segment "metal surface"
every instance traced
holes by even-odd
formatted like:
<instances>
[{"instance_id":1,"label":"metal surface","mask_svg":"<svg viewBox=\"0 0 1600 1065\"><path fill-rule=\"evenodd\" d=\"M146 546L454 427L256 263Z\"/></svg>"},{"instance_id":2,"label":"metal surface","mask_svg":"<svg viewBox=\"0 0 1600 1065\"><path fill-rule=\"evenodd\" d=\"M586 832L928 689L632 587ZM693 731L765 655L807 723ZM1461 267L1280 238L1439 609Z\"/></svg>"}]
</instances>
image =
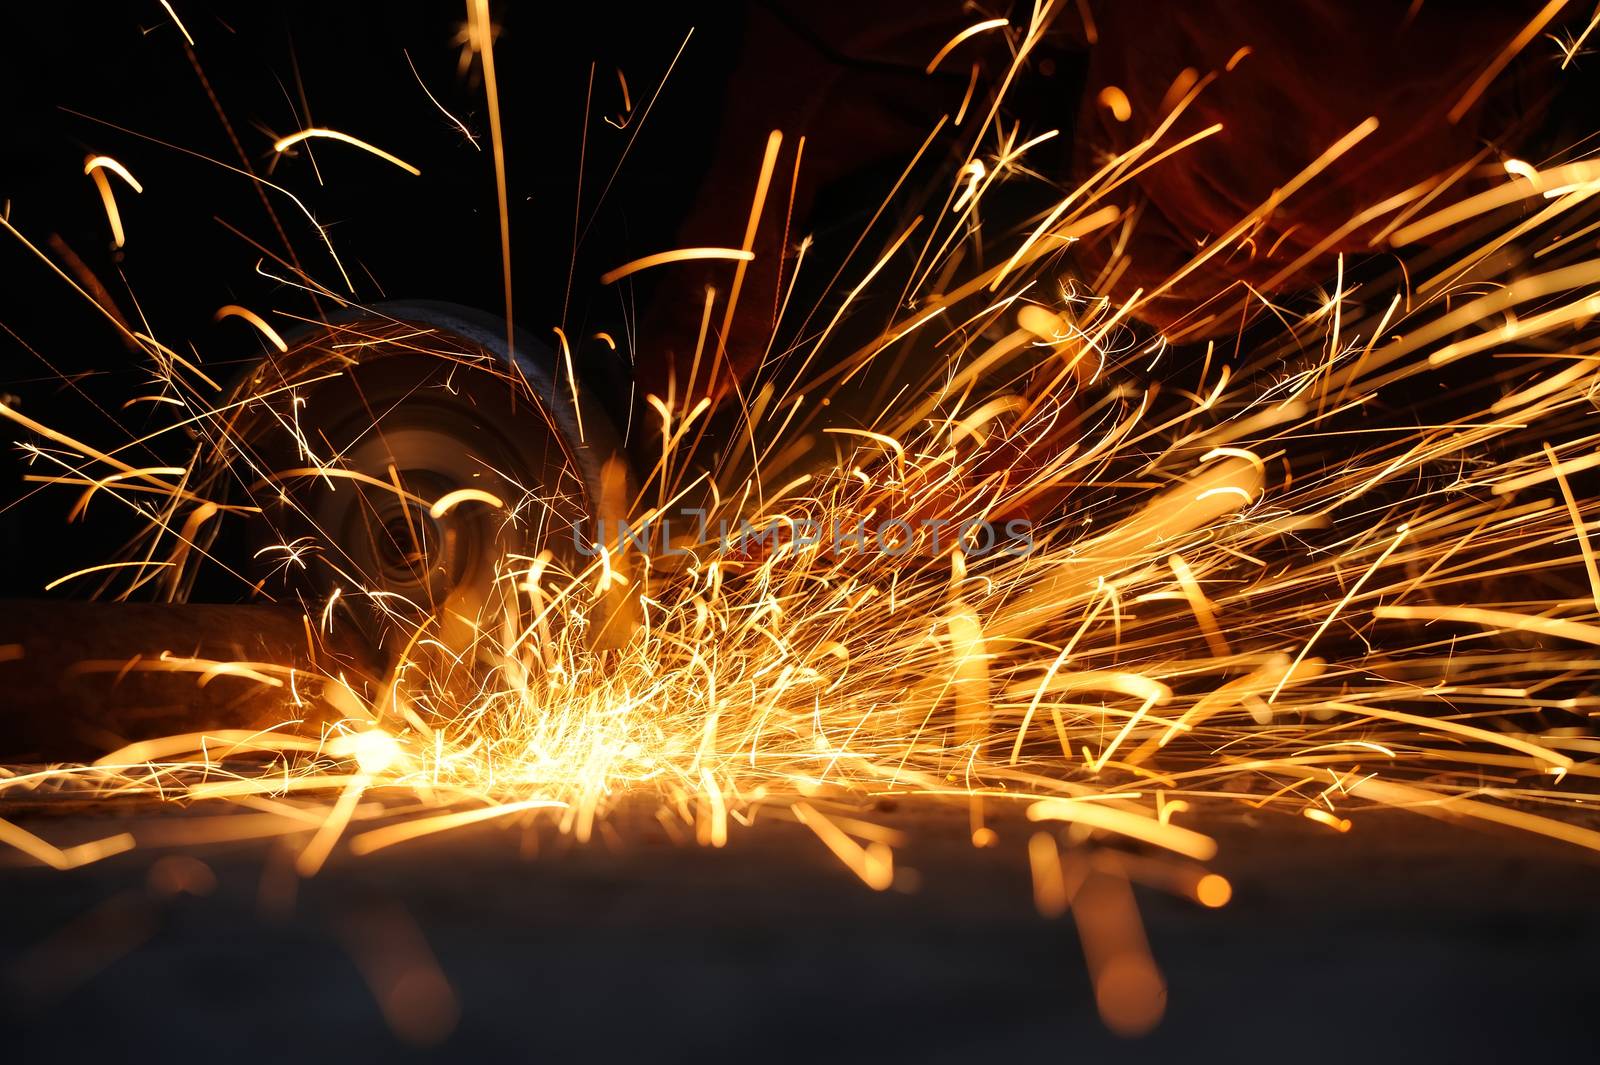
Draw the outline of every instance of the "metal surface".
<instances>
[{"instance_id":1,"label":"metal surface","mask_svg":"<svg viewBox=\"0 0 1600 1065\"><path fill-rule=\"evenodd\" d=\"M1600 930L1592 899L1600 873L1588 855L1525 837L1482 834L1395 811L1373 812L1343 836L1296 818L1190 820L1222 843L1216 867L1235 882L1234 902L1220 911L1141 889L1140 909L1169 988L1167 1018L1148 1038L1130 1042L1108 1034L1097 1017L1072 919L1045 920L1033 913L1025 843L1035 826L995 813L998 847L973 850L964 808L906 804L861 815L911 834L897 860L920 873L916 891L870 892L803 828L777 819L733 833L725 850L673 844L645 802L587 847L542 831L482 826L355 859L340 854L316 879L296 882L283 844L244 843L189 850L216 878L192 893L163 893L160 849L128 854L65 875L41 868L0 868L0 903L29 919L0 923L0 1034L23 1056L150 1058L218 1045L231 1061L588 1060L817 1062L1254 1061L1320 1062L1589 1060L1596 1030L1589 985ZM447 982L459 1019L419 1049L393 1030L377 997L407 960L372 961L372 923L398 941L421 940ZM219 811L121 809L115 826L152 841ZM28 827L62 843L108 831L101 812L82 810L30 817Z\"/></svg>"}]
</instances>

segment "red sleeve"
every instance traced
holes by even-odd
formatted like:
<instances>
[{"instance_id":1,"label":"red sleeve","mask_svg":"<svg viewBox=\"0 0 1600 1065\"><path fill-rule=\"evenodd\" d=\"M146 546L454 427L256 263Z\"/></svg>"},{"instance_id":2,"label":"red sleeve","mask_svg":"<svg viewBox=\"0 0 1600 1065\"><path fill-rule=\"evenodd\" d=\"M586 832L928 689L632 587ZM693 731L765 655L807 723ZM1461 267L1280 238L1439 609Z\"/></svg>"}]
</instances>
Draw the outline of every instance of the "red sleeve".
<instances>
[{"instance_id":1,"label":"red sleeve","mask_svg":"<svg viewBox=\"0 0 1600 1065\"><path fill-rule=\"evenodd\" d=\"M1161 328L1197 325L1212 299L1245 281L1259 288L1362 211L1409 187L1457 168L1489 143L1512 133L1513 120L1500 105L1521 71L1512 71L1454 123L1448 114L1475 80L1544 5L1538 2L1473 5L1395 2L1237 0L1213 3L1097 3L1100 40L1092 52L1075 147L1075 172L1080 179L1148 135L1162 119L1170 88L1184 70L1217 77L1185 111L1168 142L1220 122L1222 131L1147 171L1112 201L1140 212L1126 267L1108 293L1118 300L1162 285L1210 240L1226 232L1369 116L1379 120L1378 129L1278 208L1240 250L1219 255L1148 308L1142 317ZM1339 238L1278 290L1294 290L1327 281L1334 253L1368 251L1373 226ZM1122 90L1131 105L1131 118L1120 122L1098 98L1108 85ZM1091 278L1103 264L1104 247L1085 247L1080 258ZM1205 335L1234 325L1217 321L1190 334Z\"/></svg>"}]
</instances>

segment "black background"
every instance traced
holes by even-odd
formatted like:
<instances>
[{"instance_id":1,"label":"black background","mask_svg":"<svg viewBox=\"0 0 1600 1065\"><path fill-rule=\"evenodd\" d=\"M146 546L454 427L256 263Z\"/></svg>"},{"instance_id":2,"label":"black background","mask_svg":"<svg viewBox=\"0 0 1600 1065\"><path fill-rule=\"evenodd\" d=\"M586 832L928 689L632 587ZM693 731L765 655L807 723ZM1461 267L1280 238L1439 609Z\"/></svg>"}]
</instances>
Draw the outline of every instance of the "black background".
<instances>
[{"instance_id":1,"label":"black background","mask_svg":"<svg viewBox=\"0 0 1600 1065\"><path fill-rule=\"evenodd\" d=\"M4 100L5 134L0 139L0 192L13 226L58 262L54 234L98 276L126 315L143 314L156 338L186 354L192 341L213 377L259 356L262 341L240 320L211 320L224 303L311 315L316 309L304 294L255 273L263 254L219 223L220 218L280 256L285 249L251 179L217 164L241 167L239 155L208 94L207 83L255 171L299 196L328 231L362 302L407 298L447 300L499 312L502 288L498 219L485 94L475 72L459 75L465 6L447 2L174 4L195 42L202 83L166 10L152 2L9 6L0 29L0 100ZM701 170L718 139L723 88L738 56L747 16L734 5L568 6L495 4L496 54L507 157L517 320L544 337L560 321L571 271L570 334L617 324L624 298L643 301L652 281L602 289L598 274L634 256L668 247L696 192ZM127 399L149 391L150 367L93 307L9 234L0 234L0 391L25 414L107 449L171 420L150 404L121 409ZM64 523L74 491L22 485L22 457L8 445L0 469L0 595L36 595L55 575L99 560L134 527L114 503L91 507L88 522ZM337 128L384 148L422 169L415 178L363 151L324 141L273 165L272 140L309 125ZM112 248L107 219L83 160L96 152L119 159L145 187L141 196L112 179L128 240L120 254ZM284 195L265 191L303 268L338 289L339 274L309 222ZM626 73L636 109L650 98L692 27L693 34L598 212L595 204L635 129L615 130L601 119L623 111L617 68ZM479 152L430 101L407 64L407 53L428 90L478 136ZM580 210L578 164L592 64L594 88ZM179 453L129 453L141 462L184 462ZM575 211L585 232L573 258Z\"/></svg>"}]
</instances>

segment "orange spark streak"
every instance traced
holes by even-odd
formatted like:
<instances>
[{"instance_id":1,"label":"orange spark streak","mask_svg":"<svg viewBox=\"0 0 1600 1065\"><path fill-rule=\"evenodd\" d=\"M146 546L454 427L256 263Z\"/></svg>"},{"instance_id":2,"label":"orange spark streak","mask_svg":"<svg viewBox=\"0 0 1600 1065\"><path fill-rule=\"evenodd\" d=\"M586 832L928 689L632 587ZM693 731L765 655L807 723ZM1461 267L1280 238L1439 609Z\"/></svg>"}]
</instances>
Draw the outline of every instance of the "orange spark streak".
<instances>
[{"instance_id":1,"label":"orange spark streak","mask_svg":"<svg viewBox=\"0 0 1600 1065\"><path fill-rule=\"evenodd\" d=\"M983 32L1007 26L1010 21L1006 18L994 18L970 26L962 30L938 50L925 69L925 73L932 74L943 60L964 41Z\"/></svg>"},{"instance_id":2,"label":"orange spark streak","mask_svg":"<svg viewBox=\"0 0 1600 1065\"><path fill-rule=\"evenodd\" d=\"M721 260L741 262L753 261L755 257L753 252L747 250L717 247L698 247L679 249L651 254L629 262L601 275L600 282L607 285L639 271L675 262L697 260Z\"/></svg>"},{"instance_id":3,"label":"orange spark streak","mask_svg":"<svg viewBox=\"0 0 1600 1065\"><path fill-rule=\"evenodd\" d=\"M287 353L288 346L279 334L260 316L247 308L238 305L230 304L218 309L214 316L214 320L219 322L229 317L238 317L247 321L266 337L280 353Z\"/></svg>"},{"instance_id":4,"label":"orange spark streak","mask_svg":"<svg viewBox=\"0 0 1600 1065\"><path fill-rule=\"evenodd\" d=\"M6 820L0 818L0 844L8 845L44 864L61 871L76 868L131 849L135 844L134 836L126 832L69 848L59 848Z\"/></svg>"},{"instance_id":5,"label":"orange spark streak","mask_svg":"<svg viewBox=\"0 0 1600 1065\"><path fill-rule=\"evenodd\" d=\"M1600 570L1597 566L1595 554L1579 510L1579 506L1568 480L1562 472L1554 451L1546 442L1543 449L1558 483L1565 503L1570 514L1591 588L1591 596L1597 610L1600 610Z\"/></svg>"},{"instance_id":6,"label":"orange spark streak","mask_svg":"<svg viewBox=\"0 0 1600 1065\"><path fill-rule=\"evenodd\" d=\"M567 803L551 800L530 800L489 806L485 808L447 813L432 817L408 821L368 831L354 837L349 842L349 850L356 855L366 855L391 846L429 835L491 820L530 810L569 808Z\"/></svg>"},{"instance_id":7,"label":"orange spark streak","mask_svg":"<svg viewBox=\"0 0 1600 1065\"><path fill-rule=\"evenodd\" d=\"M475 150L481 151L481 147L469 129L440 103L422 80L413 63L407 50L402 49L403 53L420 87L439 111L464 135Z\"/></svg>"},{"instance_id":8,"label":"orange spark streak","mask_svg":"<svg viewBox=\"0 0 1600 1065\"><path fill-rule=\"evenodd\" d=\"M1443 814L1460 813L1473 818L1541 835L1600 852L1600 832L1512 808L1502 807L1462 797L1441 794L1417 787L1368 777L1349 787L1350 794L1390 805L1411 808L1424 812L1436 811Z\"/></svg>"},{"instance_id":9,"label":"orange spark streak","mask_svg":"<svg viewBox=\"0 0 1600 1065\"><path fill-rule=\"evenodd\" d=\"M103 155L89 156L85 164L84 173L88 175L99 169L106 169L115 173L127 183L137 194L144 191L142 186L126 168L123 164L111 157Z\"/></svg>"},{"instance_id":10,"label":"orange spark streak","mask_svg":"<svg viewBox=\"0 0 1600 1065\"><path fill-rule=\"evenodd\" d=\"M796 819L811 829L838 859L872 889L879 891L887 890L893 883L892 851L881 843L870 843L864 848L853 840L840 828L807 803L797 802L791 807Z\"/></svg>"},{"instance_id":11,"label":"orange spark streak","mask_svg":"<svg viewBox=\"0 0 1600 1065\"><path fill-rule=\"evenodd\" d=\"M1061 858L1052 833L1040 831L1033 834L1029 839L1028 848L1035 906L1040 915L1049 918L1059 917L1066 912L1069 902L1062 871Z\"/></svg>"},{"instance_id":12,"label":"orange spark streak","mask_svg":"<svg viewBox=\"0 0 1600 1065\"><path fill-rule=\"evenodd\" d=\"M1449 121L1453 124L1459 121L1512 59L1566 6L1567 0L1550 0L1533 19L1514 37L1470 86L1448 114Z\"/></svg>"},{"instance_id":13,"label":"orange spark streak","mask_svg":"<svg viewBox=\"0 0 1600 1065\"><path fill-rule=\"evenodd\" d=\"M143 568L157 568L170 567L176 563L168 561L128 561L107 563L90 566L59 577L46 584L43 589L48 592L61 585L78 577L97 572L128 567Z\"/></svg>"},{"instance_id":14,"label":"orange spark streak","mask_svg":"<svg viewBox=\"0 0 1600 1065\"><path fill-rule=\"evenodd\" d=\"M1570 757L1507 734L1488 731L1445 718L1429 718L1365 704L1329 701L1326 705L1354 714L1396 721L1422 729L1433 729L1458 735L1481 742L1501 746L1524 753L1556 770L1570 771L1575 763Z\"/></svg>"},{"instance_id":15,"label":"orange spark streak","mask_svg":"<svg viewBox=\"0 0 1600 1065\"><path fill-rule=\"evenodd\" d=\"M505 155L493 50L493 34L487 0L467 0L469 33L476 42L476 47L481 59L489 114L492 150L494 158L499 217L507 345L508 356L514 354L514 331L511 241Z\"/></svg>"},{"instance_id":16,"label":"orange spark streak","mask_svg":"<svg viewBox=\"0 0 1600 1065\"><path fill-rule=\"evenodd\" d=\"M195 43L193 38L181 20L178 16L168 0L160 0L161 4L172 18L174 22L190 46L194 47Z\"/></svg>"},{"instance_id":17,"label":"orange spark streak","mask_svg":"<svg viewBox=\"0 0 1600 1065\"><path fill-rule=\"evenodd\" d=\"M493 508L502 509L506 506L500 498L484 490L472 488L462 488L448 492L433 503L429 510L430 516L435 519L441 518L461 503L471 501L482 502Z\"/></svg>"},{"instance_id":18,"label":"orange spark streak","mask_svg":"<svg viewBox=\"0 0 1600 1065\"><path fill-rule=\"evenodd\" d=\"M1075 822L1137 839L1201 861L1209 861L1217 851L1216 841L1200 833L1112 806L1072 799L1044 799L1031 804L1026 811L1029 820Z\"/></svg>"},{"instance_id":19,"label":"orange spark streak","mask_svg":"<svg viewBox=\"0 0 1600 1065\"><path fill-rule=\"evenodd\" d=\"M1116 121L1126 123L1132 114L1130 101L1123 90L1116 86L1108 85L1099 93L1099 102L1109 110Z\"/></svg>"},{"instance_id":20,"label":"orange spark streak","mask_svg":"<svg viewBox=\"0 0 1600 1065\"><path fill-rule=\"evenodd\" d=\"M1275 701L1287 680L1306 657L1311 649L1343 609L1348 605L1383 564L1405 539L1409 531L1408 525L1401 524L1394 539L1350 589L1314 632L1293 660L1288 670L1280 679L1267 700L1269 704Z\"/></svg>"},{"instance_id":21,"label":"orange spark streak","mask_svg":"<svg viewBox=\"0 0 1600 1065\"><path fill-rule=\"evenodd\" d=\"M724 357L748 263L753 260L753 246L782 139L781 131L773 130L769 135L744 236L740 250L751 254L751 259L739 259L732 283L709 379L710 387L715 388L721 363Z\"/></svg>"},{"instance_id":22,"label":"orange spark streak","mask_svg":"<svg viewBox=\"0 0 1600 1065\"><path fill-rule=\"evenodd\" d=\"M347 825L369 781L366 775L358 774L349 778L323 824L296 859L295 868L301 877L311 878L321 869L335 844Z\"/></svg>"},{"instance_id":23,"label":"orange spark streak","mask_svg":"<svg viewBox=\"0 0 1600 1065\"><path fill-rule=\"evenodd\" d=\"M339 131L323 128L309 128L281 138L273 144L274 151L280 154L290 147L310 138L323 138L335 140L357 147L378 157L415 176L420 176L421 170L396 156L363 140Z\"/></svg>"},{"instance_id":24,"label":"orange spark streak","mask_svg":"<svg viewBox=\"0 0 1600 1065\"><path fill-rule=\"evenodd\" d=\"M1520 614L1512 612L1459 606L1429 607L1385 605L1373 609L1373 617L1380 619L1433 621L1441 620L1458 621L1490 628L1533 632L1600 646L1600 626L1589 624Z\"/></svg>"},{"instance_id":25,"label":"orange spark streak","mask_svg":"<svg viewBox=\"0 0 1600 1065\"><path fill-rule=\"evenodd\" d=\"M106 463L159 489L193 500L200 500L198 496L186 492L144 470L137 469L75 439L48 427L18 412L4 402L0 400L0 415L46 438L70 448L87 457Z\"/></svg>"},{"instance_id":26,"label":"orange spark streak","mask_svg":"<svg viewBox=\"0 0 1600 1065\"><path fill-rule=\"evenodd\" d=\"M1589 22L1569 47L1563 48L1563 60L1560 68L1564 70L1579 53L1588 37L1600 23L1600 7L1597 7L1596 12Z\"/></svg>"},{"instance_id":27,"label":"orange spark streak","mask_svg":"<svg viewBox=\"0 0 1600 1065\"><path fill-rule=\"evenodd\" d=\"M570 345L564 330L560 326L552 327L559 341L572 402L572 407L578 430L579 442L583 443L586 439L583 423L581 406L579 402L579 389Z\"/></svg>"},{"instance_id":28,"label":"orange spark streak","mask_svg":"<svg viewBox=\"0 0 1600 1065\"><path fill-rule=\"evenodd\" d=\"M1142 1035L1154 1027L1164 1014L1167 994L1163 978L1152 957L1128 878L1111 860L1090 868L1072 896L1072 911L1087 965L1094 985L1096 1004L1104 1024L1122 1036Z\"/></svg>"}]
</instances>

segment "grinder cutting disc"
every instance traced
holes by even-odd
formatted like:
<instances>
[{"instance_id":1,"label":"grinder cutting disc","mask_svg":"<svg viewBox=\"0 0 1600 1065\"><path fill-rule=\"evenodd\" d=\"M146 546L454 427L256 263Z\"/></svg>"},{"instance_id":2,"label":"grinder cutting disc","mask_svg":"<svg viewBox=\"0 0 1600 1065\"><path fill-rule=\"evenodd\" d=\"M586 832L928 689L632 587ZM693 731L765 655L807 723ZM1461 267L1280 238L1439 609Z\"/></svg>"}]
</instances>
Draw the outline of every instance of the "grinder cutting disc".
<instances>
[{"instance_id":1,"label":"grinder cutting disc","mask_svg":"<svg viewBox=\"0 0 1600 1065\"><path fill-rule=\"evenodd\" d=\"M546 572L576 574L591 562L583 546L593 541L596 518L613 525L628 501L620 449L605 416L572 385L550 350L519 334L515 353L508 352L503 321L451 304L417 302L387 304L342 315L291 340L288 352L263 361L238 387L236 419L217 449L237 492L262 512L247 518L240 570L262 594L326 600L336 594L379 637L388 629L404 633L428 617L431 637L459 652L479 629L499 630L515 597L516 573L547 551ZM604 644L619 637L604 601L588 611L591 639ZM391 628L378 623L385 615L405 622Z\"/></svg>"}]
</instances>

